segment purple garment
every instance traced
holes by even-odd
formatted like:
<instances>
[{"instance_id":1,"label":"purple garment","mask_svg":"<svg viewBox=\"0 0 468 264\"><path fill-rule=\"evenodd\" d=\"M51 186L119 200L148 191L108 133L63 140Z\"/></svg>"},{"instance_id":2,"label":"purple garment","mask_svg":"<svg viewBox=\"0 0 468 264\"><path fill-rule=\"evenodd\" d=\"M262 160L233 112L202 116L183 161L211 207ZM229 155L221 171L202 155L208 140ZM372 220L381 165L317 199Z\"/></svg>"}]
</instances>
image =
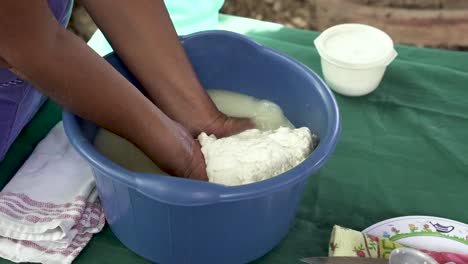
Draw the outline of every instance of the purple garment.
<instances>
[{"instance_id":1,"label":"purple garment","mask_svg":"<svg viewBox=\"0 0 468 264\"><path fill-rule=\"evenodd\" d=\"M47 99L31 85L8 70L4 68L0 68L0 161L3 159L8 149L23 128L33 117L44 102ZM61 25L65 27L68 23L70 18L73 5L73 0L48 0L49 7Z\"/></svg>"}]
</instances>

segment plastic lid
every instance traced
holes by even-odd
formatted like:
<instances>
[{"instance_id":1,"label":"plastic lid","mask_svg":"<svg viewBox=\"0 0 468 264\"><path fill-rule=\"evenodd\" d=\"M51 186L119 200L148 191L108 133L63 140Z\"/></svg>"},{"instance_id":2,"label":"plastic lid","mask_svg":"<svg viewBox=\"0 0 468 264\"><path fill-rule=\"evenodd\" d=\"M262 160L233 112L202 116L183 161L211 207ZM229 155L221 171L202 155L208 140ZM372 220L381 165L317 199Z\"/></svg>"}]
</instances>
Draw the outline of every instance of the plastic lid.
<instances>
[{"instance_id":1,"label":"plastic lid","mask_svg":"<svg viewBox=\"0 0 468 264\"><path fill-rule=\"evenodd\" d=\"M398 55L394 49L392 39L383 31L371 26L360 24L341 24L330 28L324 31L314 42L320 56L330 62L342 67L353 68L368 68L376 66L386 66Z\"/></svg>"}]
</instances>

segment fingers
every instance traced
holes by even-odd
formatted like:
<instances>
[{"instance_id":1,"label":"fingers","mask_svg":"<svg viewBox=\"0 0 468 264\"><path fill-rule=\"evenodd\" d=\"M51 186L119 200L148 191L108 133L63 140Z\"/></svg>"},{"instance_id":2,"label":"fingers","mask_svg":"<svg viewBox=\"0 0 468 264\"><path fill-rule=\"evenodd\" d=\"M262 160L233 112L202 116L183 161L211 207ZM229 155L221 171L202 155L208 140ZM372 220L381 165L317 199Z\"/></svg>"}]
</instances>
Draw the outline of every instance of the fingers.
<instances>
[{"instance_id":1,"label":"fingers","mask_svg":"<svg viewBox=\"0 0 468 264\"><path fill-rule=\"evenodd\" d=\"M236 134L237 134L248 129L250 129L255 128L255 124L253 120L249 118L228 118L225 125L226 128L223 135L219 135L222 137L230 136Z\"/></svg>"},{"instance_id":2,"label":"fingers","mask_svg":"<svg viewBox=\"0 0 468 264\"><path fill-rule=\"evenodd\" d=\"M200 163L198 164L197 164L193 171L189 174L187 178L197 180L203 181L207 181L209 180L207 175L206 168L205 164Z\"/></svg>"},{"instance_id":3,"label":"fingers","mask_svg":"<svg viewBox=\"0 0 468 264\"><path fill-rule=\"evenodd\" d=\"M230 136L236 134L237 134L245 130L255 128L255 124L253 120L249 118L242 118L226 117L226 118L222 120L222 122L217 124L214 128L212 132L213 133L206 132L209 134L213 134L219 138L224 137Z\"/></svg>"},{"instance_id":4,"label":"fingers","mask_svg":"<svg viewBox=\"0 0 468 264\"><path fill-rule=\"evenodd\" d=\"M254 128L255 124L252 119L248 118L237 118L227 117L222 120L221 118L222 122L218 123L213 133L218 137L224 137L236 134L248 129ZM190 163L188 169L185 170L184 177L197 180L208 181L209 179L207 175L206 168L206 164L202 153L200 144L197 141L194 145L192 153L192 158Z\"/></svg>"},{"instance_id":5,"label":"fingers","mask_svg":"<svg viewBox=\"0 0 468 264\"><path fill-rule=\"evenodd\" d=\"M186 171L184 177L187 178L191 179L204 181L208 181L208 178L206 170L206 165L203 154L202 155L200 143L196 142L193 149L192 154L191 160L190 160L188 169Z\"/></svg>"}]
</instances>

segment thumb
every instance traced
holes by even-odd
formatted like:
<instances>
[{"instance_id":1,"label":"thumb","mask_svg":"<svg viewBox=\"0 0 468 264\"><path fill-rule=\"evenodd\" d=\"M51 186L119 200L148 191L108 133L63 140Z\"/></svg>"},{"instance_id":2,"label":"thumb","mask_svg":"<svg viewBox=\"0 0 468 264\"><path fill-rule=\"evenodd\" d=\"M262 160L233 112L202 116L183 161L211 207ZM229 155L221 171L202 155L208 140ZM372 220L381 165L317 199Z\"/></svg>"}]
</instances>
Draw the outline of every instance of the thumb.
<instances>
[{"instance_id":1,"label":"thumb","mask_svg":"<svg viewBox=\"0 0 468 264\"><path fill-rule=\"evenodd\" d=\"M218 137L225 137L233 135L241 132L245 130L255 128L255 124L253 120L249 118L242 118L228 117L220 129L214 134Z\"/></svg>"},{"instance_id":2,"label":"thumb","mask_svg":"<svg viewBox=\"0 0 468 264\"><path fill-rule=\"evenodd\" d=\"M198 141L196 141L193 148L191 157L188 163L188 167L187 168L183 174L183 177L196 180L207 181L209 180L207 174L206 169L206 165L204 157L201 151L201 147Z\"/></svg>"}]
</instances>

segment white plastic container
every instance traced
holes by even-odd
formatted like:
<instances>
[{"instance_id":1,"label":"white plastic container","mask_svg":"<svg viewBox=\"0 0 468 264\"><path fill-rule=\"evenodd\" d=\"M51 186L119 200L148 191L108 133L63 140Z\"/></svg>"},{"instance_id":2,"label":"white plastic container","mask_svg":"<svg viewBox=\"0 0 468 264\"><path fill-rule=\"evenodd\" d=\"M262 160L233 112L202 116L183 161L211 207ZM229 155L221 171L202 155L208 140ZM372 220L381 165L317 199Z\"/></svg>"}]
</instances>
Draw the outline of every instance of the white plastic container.
<instances>
[{"instance_id":1,"label":"white plastic container","mask_svg":"<svg viewBox=\"0 0 468 264\"><path fill-rule=\"evenodd\" d=\"M384 75L386 68L397 56L392 39L384 32L374 27L361 24L342 24L329 28L321 33L319 37L315 39L314 43L321 57L322 70L325 80L331 89L341 94L349 96L360 96L368 94L375 90L380 83Z\"/></svg>"}]
</instances>

